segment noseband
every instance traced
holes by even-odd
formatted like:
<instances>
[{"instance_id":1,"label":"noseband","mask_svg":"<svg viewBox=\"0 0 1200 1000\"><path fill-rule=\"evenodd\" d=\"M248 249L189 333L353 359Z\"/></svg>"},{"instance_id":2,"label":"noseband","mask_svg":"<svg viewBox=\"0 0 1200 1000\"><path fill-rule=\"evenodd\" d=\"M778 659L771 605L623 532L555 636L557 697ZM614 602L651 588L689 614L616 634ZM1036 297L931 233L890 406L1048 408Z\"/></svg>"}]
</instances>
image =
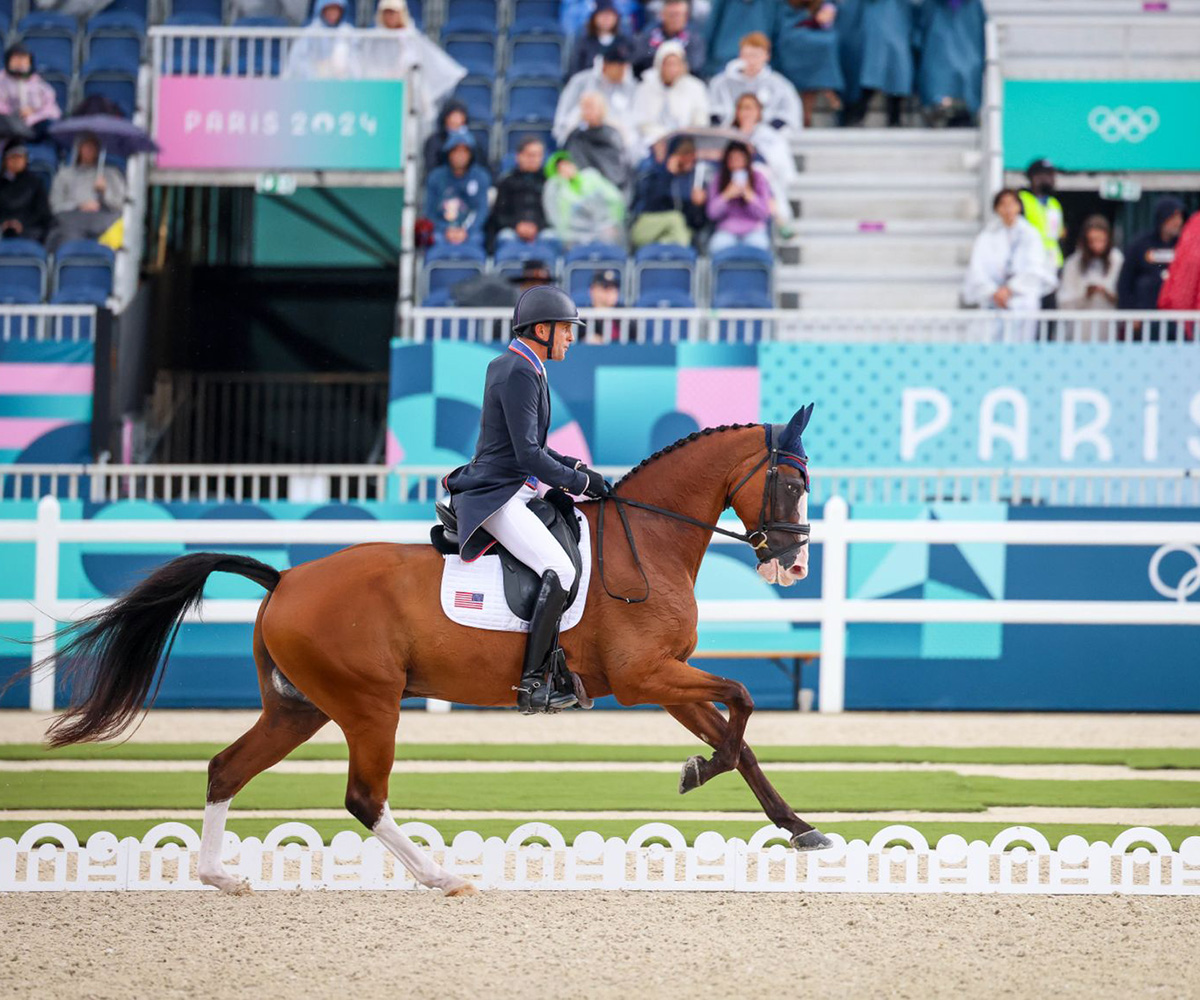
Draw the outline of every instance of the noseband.
<instances>
[{"instance_id":1,"label":"noseband","mask_svg":"<svg viewBox=\"0 0 1200 1000\"><path fill-rule=\"evenodd\" d=\"M765 427L767 452L758 462L733 488L726 497L723 510L731 507L735 496L760 469L767 467L758 526L749 532L736 532L700 520L685 514L640 501L611 494L600 500L597 528L597 560L601 581L608 596L629 604L642 603L650 597L651 587L642 565L624 507L633 507L696 526L751 545L760 563L765 563L773 559L793 558L804 545L808 544L811 528L810 524L776 520L774 487L778 479L778 468L781 458L802 473L803 493L810 492L806 460L798 455L781 451L778 444L778 427L767 423ZM645 593L640 598L613 594L606 584L604 566L605 502L612 500L616 506L628 544L643 582ZM770 548L768 535L772 530L797 536L799 540L778 548Z\"/></svg>"}]
</instances>

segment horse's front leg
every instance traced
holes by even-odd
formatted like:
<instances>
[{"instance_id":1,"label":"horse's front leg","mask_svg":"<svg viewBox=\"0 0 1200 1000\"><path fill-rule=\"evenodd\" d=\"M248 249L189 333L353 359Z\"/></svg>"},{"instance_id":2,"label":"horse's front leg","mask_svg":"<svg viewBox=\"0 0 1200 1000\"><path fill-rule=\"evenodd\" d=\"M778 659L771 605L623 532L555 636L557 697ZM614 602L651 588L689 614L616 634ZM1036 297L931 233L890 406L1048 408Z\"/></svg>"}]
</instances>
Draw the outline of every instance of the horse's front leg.
<instances>
[{"instance_id":1,"label":"horse's front leg","mask_svg":"<svg viewBox=\"0 0 1200 1000\"><path fill-rule=\"evenodd\" d=\"M700 786L715 776L736 769L744 746L743 739L746 726L755 704L742 683L702 671L680 660L672 658L657 662L628 676L610 679L616 699L623 705L658 704L673 711L674 707L692 707L719 702L728 706L729 718L719 736L707 741L715 749L712 758L692 757L685 763L680 780L680 794Z\"/></svg>"},{"instance_id":2,"label":"horse's front leg","mask_svg":"<svg viewBox=\"0 0 1200 1000\"><path fill-rule=\"evenodd\" d=\"M818 830L800 818L769 781L761 769L754 754L748 745L742 744L737 768L761 805L768 819L778 827L791 833L791 845L798 850L816 850L830 846L830 841ZM668 712L697 737L712 746L719 745L727 735L728 723L713 704L692 704L666 706ZM703 758L691 758L684 768L685 776L692 760L703 760ZM681 780L681 792L687 791Z\"/></svg>"}]
</instances>

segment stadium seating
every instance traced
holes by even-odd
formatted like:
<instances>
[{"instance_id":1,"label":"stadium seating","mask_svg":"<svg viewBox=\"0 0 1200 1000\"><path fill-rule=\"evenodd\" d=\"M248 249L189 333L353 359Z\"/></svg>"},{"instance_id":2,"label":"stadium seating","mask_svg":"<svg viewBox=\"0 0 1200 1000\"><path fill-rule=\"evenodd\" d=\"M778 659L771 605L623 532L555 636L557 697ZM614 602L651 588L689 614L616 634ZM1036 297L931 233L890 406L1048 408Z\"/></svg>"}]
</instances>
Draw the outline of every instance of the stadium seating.
<instances>
[{"instance_id":1,"label":"stadium seating","mask_svg":"<svg viewBox=\"0 0 1200 1000\"><path fill-rule=\"evenodd\" d=\"M51 74L69 77L75 72L76 42L75 38L76 28L74 20L57 15L41 14L30 14L19 22L17 29L21 42L32 54L39 73L43 75Z\"/></svg>"},{"instance_id":2,"label":"stadium seating","mask_svg":"<svg viewBox=\"0 0 1200 1000\"><path fill-rule=\"evenodd\" d=\"M561 77L565 51L565 41L562 35L554 31L528 31L509 35L506 60L506 77L510 80L522 78L532 78Z\"/></svg>"},{"instance_id":3,"label":"stadium seating","mask_svg":"<svg viewBox=\"0 0 1200 1000\"><path fill-rule=\"evenodd\" d=\"M694 305L697 294L697 255L694 249L671 244L654 244L641 248L635 255L634 286L638 305L654 304L669 300L683 306Z\"/></svg>"},{"instance_id":4,"label":"stadium seating","mask_svg":"<svg viewBox=\"0 0 1200 1000\"><path fill-rule=\"evenodd\" d=\"M161 71L173 75L210 75L215 72L216 62L216 46L214 40L188 39L177 38L173 42L169 50L164 53L164 66L160 67ZM220 18L205 14L182 13L174 14L167 18L165 23L169 25L203 27L220 25Z\"/></svg>"},{"instance_id":5,"label":"stadium seating","mask_svg":"<svg viewBox=\"0 0 1200 1000\"><path fill-rule=\"evenodd\" d=\"M55 253L53 275L56 294L66 292L78 296L86 296L88 301L103 303L111 293L115 254L111 249L93 240L73 240L65 243Z\"/></svg>"},{"instance_id":6,"label":"stadium seating","mask_svg":"<svg viewBox=\"0 0 1200 1000\"><path fill-rule=\"evenodd\" d=\"M426 253L421 274L422 300L427 306L433 304L428 297L435 294L448 299L448 290L456 284L484 272L486 264L486 255L481 245L468 243L456 245L443 243L430 248Z\"/></svg>"},{"instance_id":7,"label":"stadium seating","mask_svg":"<svg viewBox=\"0 0 1200 1000\"><path fill-rule=\"evenodd\" d=\"M462 33L477 33L489 27L494 27L498 22L498 10L496 0L455 0L449 7L449 15L442 27L443 43L447 34Z\"/></svg>"},{"instance_id":8,"label":"stadium seating","mask_svg":"<svg viewBox=\"0 0 1200 1000\"><path fill-rule=\"evenodd\" d=\"M51 144L39 143L32 143L27 146L29 157L29 164L27 169L41 180L49 193L53 178L59 164L58 151L56 147Z\"/></svg>"},{"instance_id":9,"label":"stadium seating","mask_svg":"<svg viewBox=\"0 0 1200 1000\"><path fill-rule=\"evenodd\" d=\"M461 64L470 75L491 76L495 75L496 49L494 36L474 31L450 34L442 33L442 46L445 52Z\"/></svg>"},{"instance_id":10,"label":"stadium seating","mask_svg":"<svg viewBox=\"0 0 1200 1000\"><path fill-rule=\"evenodd\" d=\"M167 19L167 23L190 23L182 21L172 20L175 18L197 16L207 19L212 18L219 24L222 18L223 10L222 0L171 0L171 17Z\"/></svg>"},{"instance_id":11,"label":"stadium seating","mask_svg":"<svg viewBox=\"0 0 1200 1000\"><path fill-rule=\"evenodd\" d=\"M612 269L618 271L624 284L626 264L628 256L623 247L614 244L588 243L573 248L565 254L563 270L563 282L568 293L579 307L589 304L589 289L592 276L596 270Z\"/></svg>"},{"instance_id":12,"label":"stadium seating","mask_svg":"<svg viewBox=\"0 0 1200 1000\"><path fill-rule=\"evenodd\" d=\"M505 89L505 122L523 121L552 123L561 87L559 81L530 79L510 82Z\"/></svg>"},{"instance_id":13,"label":"stadium seating","mask_svg":"<svg viewBox=\"0 0 1200 1000\"><path fill-rule=\"evenodd\" d=\"M482 76L468 76L459 83L453 94L454 99L462 102L467 107L468 121L490 124L493 113L493 92L491 78Z\"/></svg>"},{"instance_id":14,"label":"stadium seating","mask_svg":"<svg viewBox=\"0 0 1200 1000\"><path fill-rule=\"evenodd\" d=\"M534 31L559 31L559 0L513 0L513 17L509 30L515 33Z\"/></svg>"},{"instance_id":15,"label":"stadium seating","mask_svg":"<svg viewBox=\"0 0 1200 1000\"><path fill-rule=\"evenodd\" d=\"M5 239L0 242L0 304L35 304L44 301L47 286L47 255L44 247L36 241L24 239Z\"/></svg>"},{"instance_id":16,"label":"stadium seating","mask_svg":"<svg viewBox=\"0 0 1200 1000\"><path fill-rule=\"evenodd\" d=\"M773 266L773 257L769 251L747 246L735 246L714 254L711 259L712 288L711 305L716 308L771 308L773 303L771 282Z\"/></svg>"},{"instance_id":17,"label":"stadium seating","mask_svg":"<svg viewBox=\"0 0 1200 1000\"><path fill-rule=\"evenodd\" d=\"M106 70L102 69L87 72L81 76L83 97L98 96L103 97L113 102L128 116L132 116L136 107L137 85L137 73L119 70Z\"/></svg>"}]
</instances>

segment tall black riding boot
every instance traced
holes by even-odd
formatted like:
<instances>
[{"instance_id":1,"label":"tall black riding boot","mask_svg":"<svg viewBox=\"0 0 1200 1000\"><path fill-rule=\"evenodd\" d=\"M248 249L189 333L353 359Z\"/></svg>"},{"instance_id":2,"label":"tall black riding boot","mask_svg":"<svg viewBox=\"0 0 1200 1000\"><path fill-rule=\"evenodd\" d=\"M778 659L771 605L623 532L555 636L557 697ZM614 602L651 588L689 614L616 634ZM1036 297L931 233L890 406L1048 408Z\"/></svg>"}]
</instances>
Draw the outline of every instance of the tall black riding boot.
<instances>
[{"instance_id":1,"label":"tall black riding boot","mask_svg":"<svg viewBox=\"0 0 1200 1000\"><path fill-rule=\"evenodd\" d=\"M565 674L565 662L557 645L559 622L568 597L555 572L549 570L542 576L540 589L536 598L531 619L521 680L516 689L518 693L518 708L524 714L555 712L576 706L578 698L572 693L559 689L555 668L561 666Z\"/></svg>"}]
</instances>

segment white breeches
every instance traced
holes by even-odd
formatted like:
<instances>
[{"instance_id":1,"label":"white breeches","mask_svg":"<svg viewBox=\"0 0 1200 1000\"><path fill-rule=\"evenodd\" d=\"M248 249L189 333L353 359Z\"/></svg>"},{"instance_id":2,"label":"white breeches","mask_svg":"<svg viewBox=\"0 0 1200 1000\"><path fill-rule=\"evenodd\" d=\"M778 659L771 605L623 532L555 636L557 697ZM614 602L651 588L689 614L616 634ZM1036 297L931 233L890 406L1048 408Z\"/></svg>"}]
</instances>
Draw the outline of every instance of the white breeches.
<instances>
[{"instance_id":1,"label":"white breeches","mask_svg":"<svg viewBox=\"0 0 1200 1000\"><path fill-rule=\"evenodd\" d=\"M539 577L550 569L556 573L563 588L569 591L576 577L574 565L563 548L526 504L538 494L534 489L526 485L502 507L483 522L483 527L518 559L537 573Z\"/></svg>"}]
</instances>

